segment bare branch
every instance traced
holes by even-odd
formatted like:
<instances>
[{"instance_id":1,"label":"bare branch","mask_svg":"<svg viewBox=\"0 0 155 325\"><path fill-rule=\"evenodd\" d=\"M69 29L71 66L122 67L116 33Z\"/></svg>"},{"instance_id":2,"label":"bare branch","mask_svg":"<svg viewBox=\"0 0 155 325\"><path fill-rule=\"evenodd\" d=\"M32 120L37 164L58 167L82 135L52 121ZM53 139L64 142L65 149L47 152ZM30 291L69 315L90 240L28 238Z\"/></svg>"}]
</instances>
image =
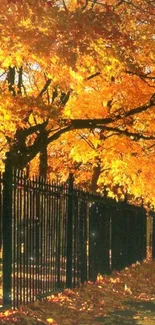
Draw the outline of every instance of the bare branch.
<instances>
[{"instance_id":1,"label":"bare branch","mask_svg":"<svg viewBox=\"0 0 155 325\"><path fill-rule=\"evenodd\" d=\"M5 75L6 77L6 71L4 72L0 75L0 78L4 76Z\"/></svg>"},{"instance_id":2,"label":"bare branch","mask_svg":"<svg viewBox=\"0 0 155 325\"><path fill-rule=\"evenodd\" d=\"M93 74L86 78L86 80L89 80L101 74L101 72L95 72L97 73Z\"/></svg>"},{"instance_id":3,"label":"bare branch","mask_svg":"<svg viewBox=\"0 0 155 325\"><path fill-rule=\"evenodd\" d=\"M144 79L146 79L155 80L155 76L151 76L148 74L144 74L138 73L128 70L125 71L127 74L136 75L141 78Z\"/></svg>"},{"instance_id":4,"label":"bare branch","mask_svg":"<svg viewBox=\"0 0 155 325\"><path fill-rule=\"evenodd\" d=\"M46 82L44 86L39 94L37 98L43 97L42 96L46 91L51 83L52 79L49 78Z\"/></svg>"},{"instance_id":5,"label":"bare branch","mask_svg":"<svg viewBox=\"0 0 155 325\"><path fill-rule=\"evenodd\" d=\"M87 138L84 134L80 134L79 132L79 135L83 141L84 140L89 146L89 147L93 149L93 150L97 150L96 149L91 141L88 139Z\"/></svg>"},{"instance_id":6,"label":"bare branch","mask_svg":"<svg viewBox=\"0 0 155 325\"><path fill-rule=\"evenodd\" d=\"M149 74L143 74L127 70L125 72L128 74L134 75L138 77L150 87L153 88L155 88L155 86L154 85L150 85L150 83L145 79L149 79L150 81L153 80L151 81L155 80L155 77L151 76L153 77L149 76Z\"/></svg>"},{"instance_id":7,"label":"bare branch","mask_svg":"<svg viewBox=\"0 0 155 325\"><path fill-rule=\"evenodd\" d=\"M155 140L155 136L147 136L140 133L133 132L129 132L127 129L123 130L120 129L116 127L109 127L105 126L104 128L103 126L103 130L115 132L115 134L121 134L131 138L136 141L141 140L139 139L148 140Z\"/></svg>"},{"instance_id":8,"label":"bare branch","mask_svg":"<svg viewBox=\"0 0 155 325\"><path fill-rule=\"evenodd\" d=\"M68 9L66 5L65 0L62 0L62 3L64 8L67 13L68 11Z\"/></svg>"}]
</instances>

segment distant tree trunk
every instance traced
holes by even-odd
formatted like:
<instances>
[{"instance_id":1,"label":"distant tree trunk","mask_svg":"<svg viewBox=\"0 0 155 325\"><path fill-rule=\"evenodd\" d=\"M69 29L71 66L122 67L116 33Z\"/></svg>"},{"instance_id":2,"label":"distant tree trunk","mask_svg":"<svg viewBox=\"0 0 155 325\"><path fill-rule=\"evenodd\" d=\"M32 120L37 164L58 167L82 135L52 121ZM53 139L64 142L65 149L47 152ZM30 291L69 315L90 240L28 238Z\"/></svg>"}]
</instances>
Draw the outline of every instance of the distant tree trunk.
<instances>
[{"instance_id":1,"label":"distant tree trunk","mask_svg":"<svg viewBox=\"0 0 155 325\"><path fill-rule=\"evenodd\" d=\"M39 172L40 176L44 177L46 180L47 174L47 166L48 168L47 159L48 159L47 156L47 143L48 135L46 131L45 131L42 133L41 140L42 143L40 153L40 157Z\"/></svg>"},{"instance_id":2,"label":"distant tree trunk","mask_svg":"<svg viewBox=\"0 0 155 325\"><path fill-rule=\"evenodd\" d=\"M94 166L93 168L93 172L91 184L90 190L94 193L96 193L98 187L97 184L99 177L101 173L101 168L100 161L98 161L97 166Z\"/></svg>"},{"instance_id":3,"label":"distant tree trunk","mask_svg":"<svg viewBox=\"0 0 155 325\"><path fill-rule=\"evenodd\" d=\"M15 88L14 89L15 83L15 67L9 67L8 73L7 74L8 88L9 90L12 94L14 96L16 95Z\"/></svg>"},{"instance_id":4,"label":"distant tree trunk","mask_svg":"<svg viewBox=\"0 0 155 325\"><path fill-rule=\"evenodd\" d=\"M22 86L23 80L22 82L23 69L24 68L20 67L18 73L18 94L22 94Z\"/></svg>"}]
</instances>

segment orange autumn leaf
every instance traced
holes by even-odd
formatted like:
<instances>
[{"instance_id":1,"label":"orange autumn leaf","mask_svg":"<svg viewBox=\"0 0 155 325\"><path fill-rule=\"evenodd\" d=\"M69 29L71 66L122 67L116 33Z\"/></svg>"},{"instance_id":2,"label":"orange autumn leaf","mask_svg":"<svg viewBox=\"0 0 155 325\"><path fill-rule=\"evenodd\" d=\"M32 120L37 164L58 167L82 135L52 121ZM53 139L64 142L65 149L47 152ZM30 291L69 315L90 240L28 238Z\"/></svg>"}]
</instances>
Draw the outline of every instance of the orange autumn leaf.
<instances>
[{"instance_id":1,"label":"orange autumn leaf","mask_svg":"<svg viewBox=\"0 0 155 325\"><path fill-rule=\"evenodd\" d=\"M155 178L153 173L155 160L154 139L155 73L154 53L155 49L154 34L154 5L152 1L135 0L133 5L126 2L111 0L97 2L85 1L69 1L1 0L0 15L0 40L1 44L0 53L0 166L4 170L5 152L9 151L14 166L21 168L27 167L31 175L35 173L65 182L70 171L74 173L76 183L87 190L103 192L103 187L107 194L117 200L125 200L139 204L144 203L147 207L155 204Z\"/></svg>"}]
</instances>

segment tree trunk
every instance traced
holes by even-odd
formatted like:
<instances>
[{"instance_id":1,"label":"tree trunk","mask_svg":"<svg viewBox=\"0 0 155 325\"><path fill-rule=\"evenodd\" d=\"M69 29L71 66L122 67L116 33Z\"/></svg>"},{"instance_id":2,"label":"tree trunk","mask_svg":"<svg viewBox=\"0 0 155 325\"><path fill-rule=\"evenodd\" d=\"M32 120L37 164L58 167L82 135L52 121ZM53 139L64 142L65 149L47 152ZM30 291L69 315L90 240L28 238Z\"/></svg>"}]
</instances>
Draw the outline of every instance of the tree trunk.
<instances>
[{"instance_id":1,"label":"tree trunk","mask_svg":"<svg viewBox=\"0 0 155 325\"><path fill-rule=\"evenodd\" d=\"M22 82L23 69L24 68L20 67L18 73L18 94L22 94L22 84L23 80Z\"/></svg>"},{"instance_id":2,"label":"tree trunk","mask_svg":"<svg viewBox=\"0 0 155 325\"><path fill-rule=\"evenodd\" d=\"M8 73L7 76L8 86L9 90L12 94L14 96L16 95L15 88L14 89L15 83L15 67L9 67Z\"/></svg>"},{"instance_id":3,"label":"tree trunk","mask_svg":"<svg viewBox=\"0 0 155 325\"><path fill-rule=\"evenodd\" d=\"M48 136L46 132L46 130L42 136L42 144L40 152L40 159L39 172L40 176L41 176L46 179L47 173L47 166L48 168L47 159L47 140Z\"/></svg>"},{"instance_id":4,"label":"tree trunk","mask_svg":"<svg viewBox=\"0 0 155 325\"><path fill-rule=\"evenodd\" d=\"M91 184L90 190L94 193L96 193L98 187L97 184L101 171L100 161L99 163L98 161L97 166L94 166L93 168L93 172Z\"/></svg>"}]
</instances>

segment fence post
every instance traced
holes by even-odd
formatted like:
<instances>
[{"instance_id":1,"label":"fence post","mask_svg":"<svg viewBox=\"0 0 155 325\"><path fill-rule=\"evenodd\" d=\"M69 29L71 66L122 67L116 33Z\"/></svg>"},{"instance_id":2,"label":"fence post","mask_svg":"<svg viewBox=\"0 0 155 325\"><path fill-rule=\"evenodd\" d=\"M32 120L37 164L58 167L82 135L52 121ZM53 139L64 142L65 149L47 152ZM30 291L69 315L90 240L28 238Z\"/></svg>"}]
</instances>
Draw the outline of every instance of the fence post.
<instances>
[{"instance_id":1,"label":"fence post","mask_svg":"<svg viewBox=\"0 0 155 325\"><path fill-rule=\"evenodd\" d=\"M72 288L72 258L73 242L73 238L72 240L73 234L73 184L74 180L73 175L74 174L70 173L68 183L69 183L68 192L68 210L67 229L67 253L66 272L66 284L67 288Z\"/></svg>"},{"instance_id":2,"label":"fence post","mask_svg":"<svg viewBox=\"0 0 155 325\"><path fill-rule=\"evenodd\" d=\"M5 167L3 189L3 306L7 307L11 306L11 293L12 283L11 279L12 271L12 177L13 179L12 171L12 167L11 160L9 154L9 153L6 154Z\"/></svg>"}]
</instances>

